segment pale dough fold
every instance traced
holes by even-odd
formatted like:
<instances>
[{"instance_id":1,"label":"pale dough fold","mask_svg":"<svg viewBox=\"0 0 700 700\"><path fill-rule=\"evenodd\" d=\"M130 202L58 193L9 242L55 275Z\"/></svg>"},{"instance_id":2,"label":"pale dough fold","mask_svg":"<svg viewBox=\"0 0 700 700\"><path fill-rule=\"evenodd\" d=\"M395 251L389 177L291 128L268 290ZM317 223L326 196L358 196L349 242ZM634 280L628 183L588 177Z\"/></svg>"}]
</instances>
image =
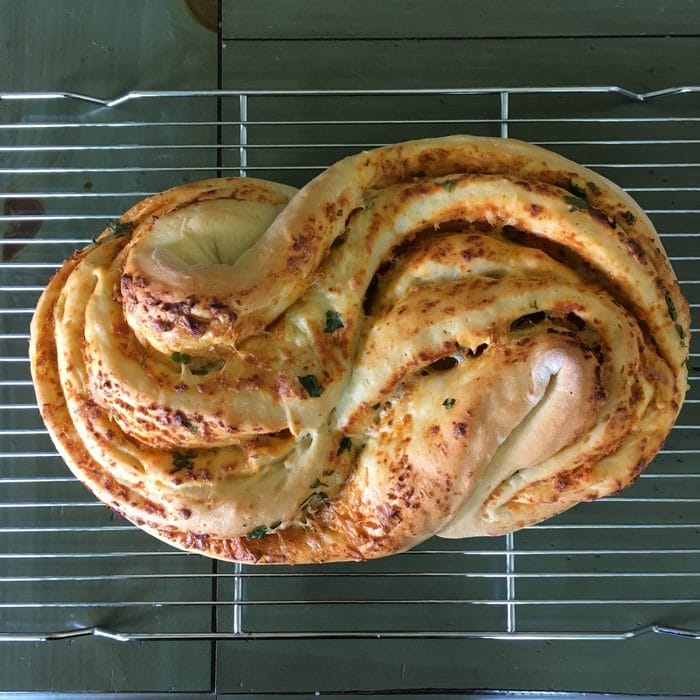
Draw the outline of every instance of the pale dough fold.
<instances>
[{"instance_id":1,"label":"pale dough fold","mask_svg":"<svg viewBox=\"0 0 700 700\"><path fill-rule=\"evenodd\" d=\"M599 175L546 150L514 140L456 136L397 144L352 156L336 163L300 190L252 178L221 178L177 187L138 203L96 241L67 260L45 289L31 325L32 372L42 416L59 451L75 475L105 503L148 532L180 548L232 561L288 564L374 558L406 550L435 535L455 538L502 534L541 521L576 504L615 493L632 483L660 449L680 410L686 390L690 313L656 232L640 207L621 189Z\"/></svg>"}]
</instances>

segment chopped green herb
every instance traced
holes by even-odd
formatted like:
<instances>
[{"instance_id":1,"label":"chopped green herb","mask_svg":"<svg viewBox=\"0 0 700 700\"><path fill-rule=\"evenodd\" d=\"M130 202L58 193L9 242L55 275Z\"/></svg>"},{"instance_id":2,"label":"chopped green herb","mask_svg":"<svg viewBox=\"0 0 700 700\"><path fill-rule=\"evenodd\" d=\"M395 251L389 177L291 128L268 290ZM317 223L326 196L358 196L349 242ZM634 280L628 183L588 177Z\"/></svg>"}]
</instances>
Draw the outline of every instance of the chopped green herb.
<instances>
[{"instance_id":1,"label":"chopped green herb","mask_svg":"<svg viewBox=\"0 0 700 700\"><path fill-rule=\"evenodd\" d=\"M120 222L118 219L108 220L106 227L110 233L106 236L100 239L101 233L92 237L92 243L97 244L122 237L128 233L134 228L134 224L131 222Z\"/></svg>"},{"instance_id":2,"label":"chopped green herb","mask_svg":"<svg viewBox=\"0 0 700 700\"><path fill-rule=\"evenodd\" d=\"M131 222L124 222L114 219L107 222L107 227L114 236L117 237L123 236L134 228L134 224Z\"/></svg>"},{"instance_id":3,"label":"chopped green herb","mask_svg":"<svg viewBox=\"0 0 700 700\"><path fill-rule=\"evenodd\" d=\"M223 359L217 359L203 364L196 367L190 367L191 374L198 376L202 376L207 374L212 371L220 370L224 365L225 363Z\"/></svg>"},{"instance_id":4,"label":"chopped green herb","mask_svg":"<svg viewBox=\"0 0 700 700\"><path fill-rule=\"evenodd\" d=\"M319 382L317 377L314 374L308 375L298 376L298 380L307 392L310 397L319 397L324 393L325 389Z\"/></svg>"},{"instance_id":5,"label":"chopped green herb","mask_svg":"<svg viewBox=\"0 0 700 700\"><path fill-rule=\"evenodd\" d=\"M352 443L351 439L345 436L341 440L337 452L337 456L340 456L343 452L347 451L351 451L352 447Z\"/></svg>"},{"instance_id":6,"label":"chopped green herb","mask_svg":"<svg viewBox=\"0 0 700 700\"><path fill-rule=\"evenodd\" d=\"M268 526L262 525L257 527L245 535L245 539L260 539L277 529L282 523L282 521L277 521Z\"/></svg>"},{"instance_id":7,"label":"chopped green herb","mask_svg":"<svg viewBox=\"0 0 700 700\"><path fill-rule=\"evenodd\" d=\"M586 183L587 187L593 195L600 195L601 191L599 187L593 182L590 181Z\"/></svg>"},{"instance_id":8,"label":"chopped green herb","mask_svg":"<svg viewBox=\"0 0 700 700\"><path fill-rule=\"evenodd\" d=\"M591 205L587 200L577 196L571 195L565 195L563 199L566 202L571 205L569 211L572 212L579 210L591 210Z\"/></svg>"},{"instance_id":9,"label":"chopped green herb","mask_svg":"<svg viewBox=\"0 0 700 700\"><path fill-rule=\"evenodd\" d=\"M320 481L321 480L317 478L314 483L310 486L310 488L315 489L321 487L321 486L328 487L328 484Z\"/></svg>"},{"instance_id":10,"label":"chopped green herb","mask_svg":"<svg viewBox=\"0 0 700 700\"><path fill-rule=\"evenodd\" d=\"M630 211L626 211L621 213L621 216L624 221L630 226L634 225L636 221L636 217Z\"/></svg>"},{"instance_id":11,"label":"chopped green herb","mask_svg":"<svg viewBox=\"0 0 700 700\"><path fill-rule=\"evenodd\" d=\"M451 191L454 186L457 180L453 179L449 180L442 183L443 188L448 192L452 192Z\"/></svg>"},{"instance_id":12,"label":"chopped green herb","mask_svg":"<svg viewBox=\"0 0 700 700\"><path fill-rule=\"evenodd\" d=\"M194 434L198 433L196 426L184 417L180 422L180 424L184 427L190 432Z\"/></svg>"},{"instance_id":13,"label":"chopped green herb","mask_svg":"<svg viewBox=\"0 0 700 700\"><path fill-rule=\"evenodd\" d=\"M683 327L678 321L678 317L676 308L672 298L669 292L666 292L665 296L665 300L667 307L668 313L671 319L675 324L675 328L680 339L684 341L685 337L685 333Z\"/></svg>"},{"instance_id":14,"label":"chopped green herb","mask_svg":"<svg viewBox=\"0 0 700 700\"><path fill-rule=\"evenodd\" d=\"M446 407L447 410L451 410L454 406L456 402L456 399L452 398L446 398L442 403L442 405Z\"/></svg>"},{"instance_id":15,"label":"chopped green herb","mask_svg":"<svg viewBox=\"0 0 700 700\"><path fill-rule=\"evenodd\" d=\"M665 300L670 318L675 322L677 319L677 313L675 305L669 292L666 292L665 296Z\"/></svg>"},{"instance_id":16,"label":"chopped green herb","mask_svg":"<svg viewBox=\"0 0 700 700\"><path fill-rule=\"evenodd\" d=\"M372 407L373 410L377 410L380 408L381 404L381 402L376 402Z\"/></svg>"},{"instance_id":17,"label":"chopped green herb","mask_svg":"<svg viewBox=\"0 0 700 700\"><path fill-rule=\"evenodd\" d=\"M252 530L244 536L247 539L261 539L272 530L266 525L261 525Z\"/></svg>"},{"instance_id":18,"label":"chopped green herb","mask_svg":"<svg viewBox=\"0 0 700 700\"><path fill-rule=\"evenodd\" d=\"M193 455L186 453L179 453L175 452L172 457L173 467L169 473L174 473L183 469L191 469L195 466L192 460Z\"/></svg>"},{"instance_id":19,"label":"chopped green herb","mask_svg":"<svg viewBox=\"0 0 700 700\"><path fill-rule=\"evenodd\" d=\"M338 312L331 310L327 310L325 316L325 324L324 333L332 333L344 327L342 320Z\"/></svg>"},{"instance_id":20,"label":"chopped green herb","mask_svg":"<svg viewBox=\"0 0 700 700\"><path fill-rule=\"evenodd\" d=\"M178 352L173 352L170 357L171 360L177 363L185 365L192 361L192 357L187 354Z\"/></svg>"},{"instance_id":21,"label":"chopped green herb","mask_svg":"<svg viewBox=\"0 0 700 700\"><path fill-rule=\"evenodd\" d=\"M536 300L529 303L530 307L536 310L539 310L538 302Z\"/></svg>"},{"instance_id":22,"label":"chopped green herb","mask_svg":"<svg viewBox=\"0 0 700 700\"><path fill-rule=\"evenodd\" d=\"M571 180L569 180L569 188L570 192L578 198L588 203L587 194L586 190L575 183Z\"/></svg>"},{"instance_id":23,"label":"chopped green herb","mask_svg":"<svg viewBox=\"0 0 700 700\"><path fill-rule=\"evenodd\" d=\"M322 491L318 492L314 492L304 500L300 506L301 510L305 511L310 508L314 508L318 506L328 499L328 497L326 493Z\"/></svg>"},{"instance_id":24,"label":"chopped green herb","mask_svg":"<svg viewBox=\"0 0 700 700\"><path fill-rule=\"evenodd\" d=\"M205 375L211 371L221 369L224 365L224 359L218 359L207 362L192 365L193 357L185 353L175 352L171 354L170 359L175 362L184 365L189 365L189 369L191 374L199 376Z\"/></svg>"},{"instance_id":25,"label":"chopped green herb","mask_svg":"<svg viewBox=\"0 0 700 700\"><path fill-rule=\"evenodd\" d=\"M338 209L336 212L336 216L337 218L341 218L343 215L343 211L342 209Z\"/></svg>"}]
</instances>

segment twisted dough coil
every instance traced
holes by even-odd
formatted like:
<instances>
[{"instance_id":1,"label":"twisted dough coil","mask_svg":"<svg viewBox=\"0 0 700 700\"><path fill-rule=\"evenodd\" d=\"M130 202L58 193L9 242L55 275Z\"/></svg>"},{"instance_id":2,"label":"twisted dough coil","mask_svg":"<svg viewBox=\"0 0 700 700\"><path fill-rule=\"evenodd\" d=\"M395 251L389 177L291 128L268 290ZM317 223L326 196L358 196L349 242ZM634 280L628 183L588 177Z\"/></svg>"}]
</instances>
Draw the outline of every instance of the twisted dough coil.
<instances>
[{"instance_id":1,"label":"twisted dough coil","mask_svg":"<svg viewBox=\"0 0 700 700\"><path fill-rule=\"evenodd\" d=\"M688 307L651 222L629 196L606 179L553 153L518 141L458 136L399 144L352 156L332 166L300 191L255 179L218 179L177 187L138 203L92 245L71 257L45 288L31 326L32 370L42 416L68 466L101 500L150 533L178 547L219 558L245 562L301 563L373 558L405 550L436 534L448 537L502 534L542 520L579 503L615 493L633 481L658 451L676 419L687 387Z\"/></svg>"}]
</instances>

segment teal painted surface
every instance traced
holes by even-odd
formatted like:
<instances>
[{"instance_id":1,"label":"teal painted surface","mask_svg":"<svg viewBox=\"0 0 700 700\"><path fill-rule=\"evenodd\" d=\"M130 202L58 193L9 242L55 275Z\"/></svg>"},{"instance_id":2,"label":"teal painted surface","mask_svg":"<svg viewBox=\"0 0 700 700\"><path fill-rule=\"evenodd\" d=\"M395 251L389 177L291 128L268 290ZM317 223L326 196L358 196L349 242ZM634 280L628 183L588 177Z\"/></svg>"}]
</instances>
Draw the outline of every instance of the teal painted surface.
<instances>
[{"instance_id":1,"label":"teal painted surface","mask_svg":"<svg viewBox=\"0 0 700 700\"><path fill-rule=\"evenodd\" d=\"M619 37L637 36L700 35L700 20L694 0L668 0L651 3L634 0L592 0L576 3L557 0L490 0L433 0L429 1L377 0L307 0L291 3L286 0L226 0L223 4L223 36L227 39L317 39L340 38L348 39L419 38L443 39L448 38L493 38L614 36Z\"/></svg>"},{"instance_id":2,"label":"teal painted surface","mask_svg":"<svg viewBox=\"0 0 700 700\"><path fill-rule=\"evenodd\" d=\"M134 88L206 89L216 87L217 71L217 35L197 23L187 9L185 3L178 0L152 0L145 2L94 0L27 0L23 2L0 0L0 48L5 64L0 73L0 90L62 90L91 93L99 97L112 97Z\"/></svg>"},{"instance_id":3,"label":"teal painted surface","mask_svg":"<svg viewBox=\"0 0 700 700\"><path fill-rule=\"evenodd\" d=\"M630 2L570 4L537 33L548 3L519 5L500 27L493 25L494 2L445 2L459 17L449 22L428 3L382 3L334 4L225 1L221 83L229 89L403 87L618 83L641 90L699 82L698 3L642 3L621 29L621 18L632 13ZM241 693L408 689L521 689L672 693L700 692L699 642L650 636L627 642L550 643L458 640L274 640L218 642L214 664L211 642L117 643L105 640L0 645L0 690L71 691L161 691ZM78 625L99 624L126 631L234 631L234 566L178 554L110 515L78 483L60 480L68 473L57 457L0 460L0 479L47 478L45 483L2 483L2 503L67 503L63 506L0 508L0 576L27 580L0 584L0 602L24 607L0 607L1 630L38 633ZM623 501L584 505L544 526L516 534L516 595L524 601L514 615L518 630L615 631L654 621L700 628L697 582L700 569L700 513L697 501L639 503L633 499L700 499L697 458L681 453L663 454ZM1 192L50 192L67 195L44 200L48 215L94 215L94 220L44 222L35 243L17 253L16 263L60 262L76 245L66 239L88 240L98 226L147 193L217 173L217 100L198 99L133 102L110 111L71 103L0 103L1 121L117 123L123 126L0 131L0 146L83 145L93 149L50 154L0 153L0 167L89 167L96 172L16 175L2 179ZM504 541L500 539L453 543L431 540L416 553L365 564L302 569L242 568L239 614L243 630L252 632L467 631L504 630ZM105 97L133 89L216 88L218 80L216 35L195 23L181 2L9 2L1 1L0 56L12 70L0 70L0 90L63 89ZM699 98L679 97L640 106L614 96L539 96L511 98L510 135L543 143L600 170L630 189L651 214L672 257L697 255L698 209L699 166L675 167L674 163L700 163ZM321 167L350 152L384 142L456 132L499 135L499 97L430 96L391 98L248 98L248 172L301 186ZM221 105L224 173L237 174L239 165L239 99L224 98ZM43 285L51 271L45 268L1 268L0 286ZM1 451L21 453L52 450L46 435L3 435ZM2 429L42 429L36 411L3 411ZM0 291L2 306L31 307L39 291ZM31 386L0 386L3 403L32 403ZM697 449L697 433L677 429L666 446L672 450ZM28 381L28 365L0 362L0 380ZM28 316L0 316L3 333L25 333ZM26 338L2 339L4 356L26 357ZM698 279L698 261L675 262L682 279ZM680 423L700 424L700 404L687 404ZM686 141L675 145L598 143L619 140ZM591 117L653 120L673 114L675 121L584 121ZM700 285L684 286L691 303L700 305ZM340 122L375 120L375 124L313 124L330 118ZM133 145L139 149L101 151L94 147ZM426 123L386 123L415 118ZM700 400L696 380L691 397Z\"/></svg>"},{"instance_id":4,"label":"teal painted surface","mask_svg":"<svg viewBox=\"0 0 700 700\"><path fill-rule=\"evenodd\" d=\"M698 84L700 80L700 42L697 37L639 38L594 38L578 39L566 37L539 39L409 40L375 41L363 39L352 41L264 41L242 40L225 42L223 57L223 86L227 88L300 89L335 87L353 89L365 88L470 87L544 85L599 85L618 84L637 91L647 91L680 84Z\"/></svg>"},{"instance_id":5,"label":"teal painted surface","mask_svg":"<svg viewBox=\"0 0 700 700\"><path fill-rule=\"evenodd\" d=\"M392 640L346 641L334 644L318 641L301 644L293 642L221 644L219 650L220 665L219 690L229 692L283 692L292 686L297 690L328 692L339 689L358 692L406 691L410 689L459 690L466 692L482 689L631 693L644 694L691 694L696 697L698 692L697 646L684 640L657 640L649 638L632 642L538 643L444 640Z\"/></svg>"}]
</instances>

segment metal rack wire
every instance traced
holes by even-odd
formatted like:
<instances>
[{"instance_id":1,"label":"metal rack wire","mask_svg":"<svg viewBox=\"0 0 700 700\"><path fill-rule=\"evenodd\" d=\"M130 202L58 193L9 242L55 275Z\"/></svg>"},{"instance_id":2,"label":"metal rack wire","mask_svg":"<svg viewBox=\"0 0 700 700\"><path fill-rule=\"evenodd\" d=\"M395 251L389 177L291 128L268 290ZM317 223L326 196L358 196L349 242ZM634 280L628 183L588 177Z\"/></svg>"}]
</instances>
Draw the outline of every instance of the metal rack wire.
<instances>
[{"instance_id":1,"label":"metal rack wire","mask_svg":"<svg viewBox=\"0 0 700 700\"><path fill-rule=\"evenodd\" d=\"M700 87L682 87L645 94L606 87L280 92L133 92L112 100L64 93L0 94L0 232L3 257L0 267L0 438L0 641L43 641L94 635L121 641L196 639L407 637L624 640L653 632L699 638L700 516L700 376L696 369L684 410L661 454L633 488L617 497L578 507L547 523L496 540L430 541L412 552L370 563L288 568L233 566L174 551L111 514L68 474L41 423L29 377L27 347L29 318L44 284L63 259L137 199L183 181L229 174L256 175L300 186L331 161L360 149L409 138L458 132L519 137L563 153L611 177L634 195L655 221L696 319L700 305L700 206ZM697 369L700 354L694 339L689 360Z\"/></svg>"}]
</instances>

